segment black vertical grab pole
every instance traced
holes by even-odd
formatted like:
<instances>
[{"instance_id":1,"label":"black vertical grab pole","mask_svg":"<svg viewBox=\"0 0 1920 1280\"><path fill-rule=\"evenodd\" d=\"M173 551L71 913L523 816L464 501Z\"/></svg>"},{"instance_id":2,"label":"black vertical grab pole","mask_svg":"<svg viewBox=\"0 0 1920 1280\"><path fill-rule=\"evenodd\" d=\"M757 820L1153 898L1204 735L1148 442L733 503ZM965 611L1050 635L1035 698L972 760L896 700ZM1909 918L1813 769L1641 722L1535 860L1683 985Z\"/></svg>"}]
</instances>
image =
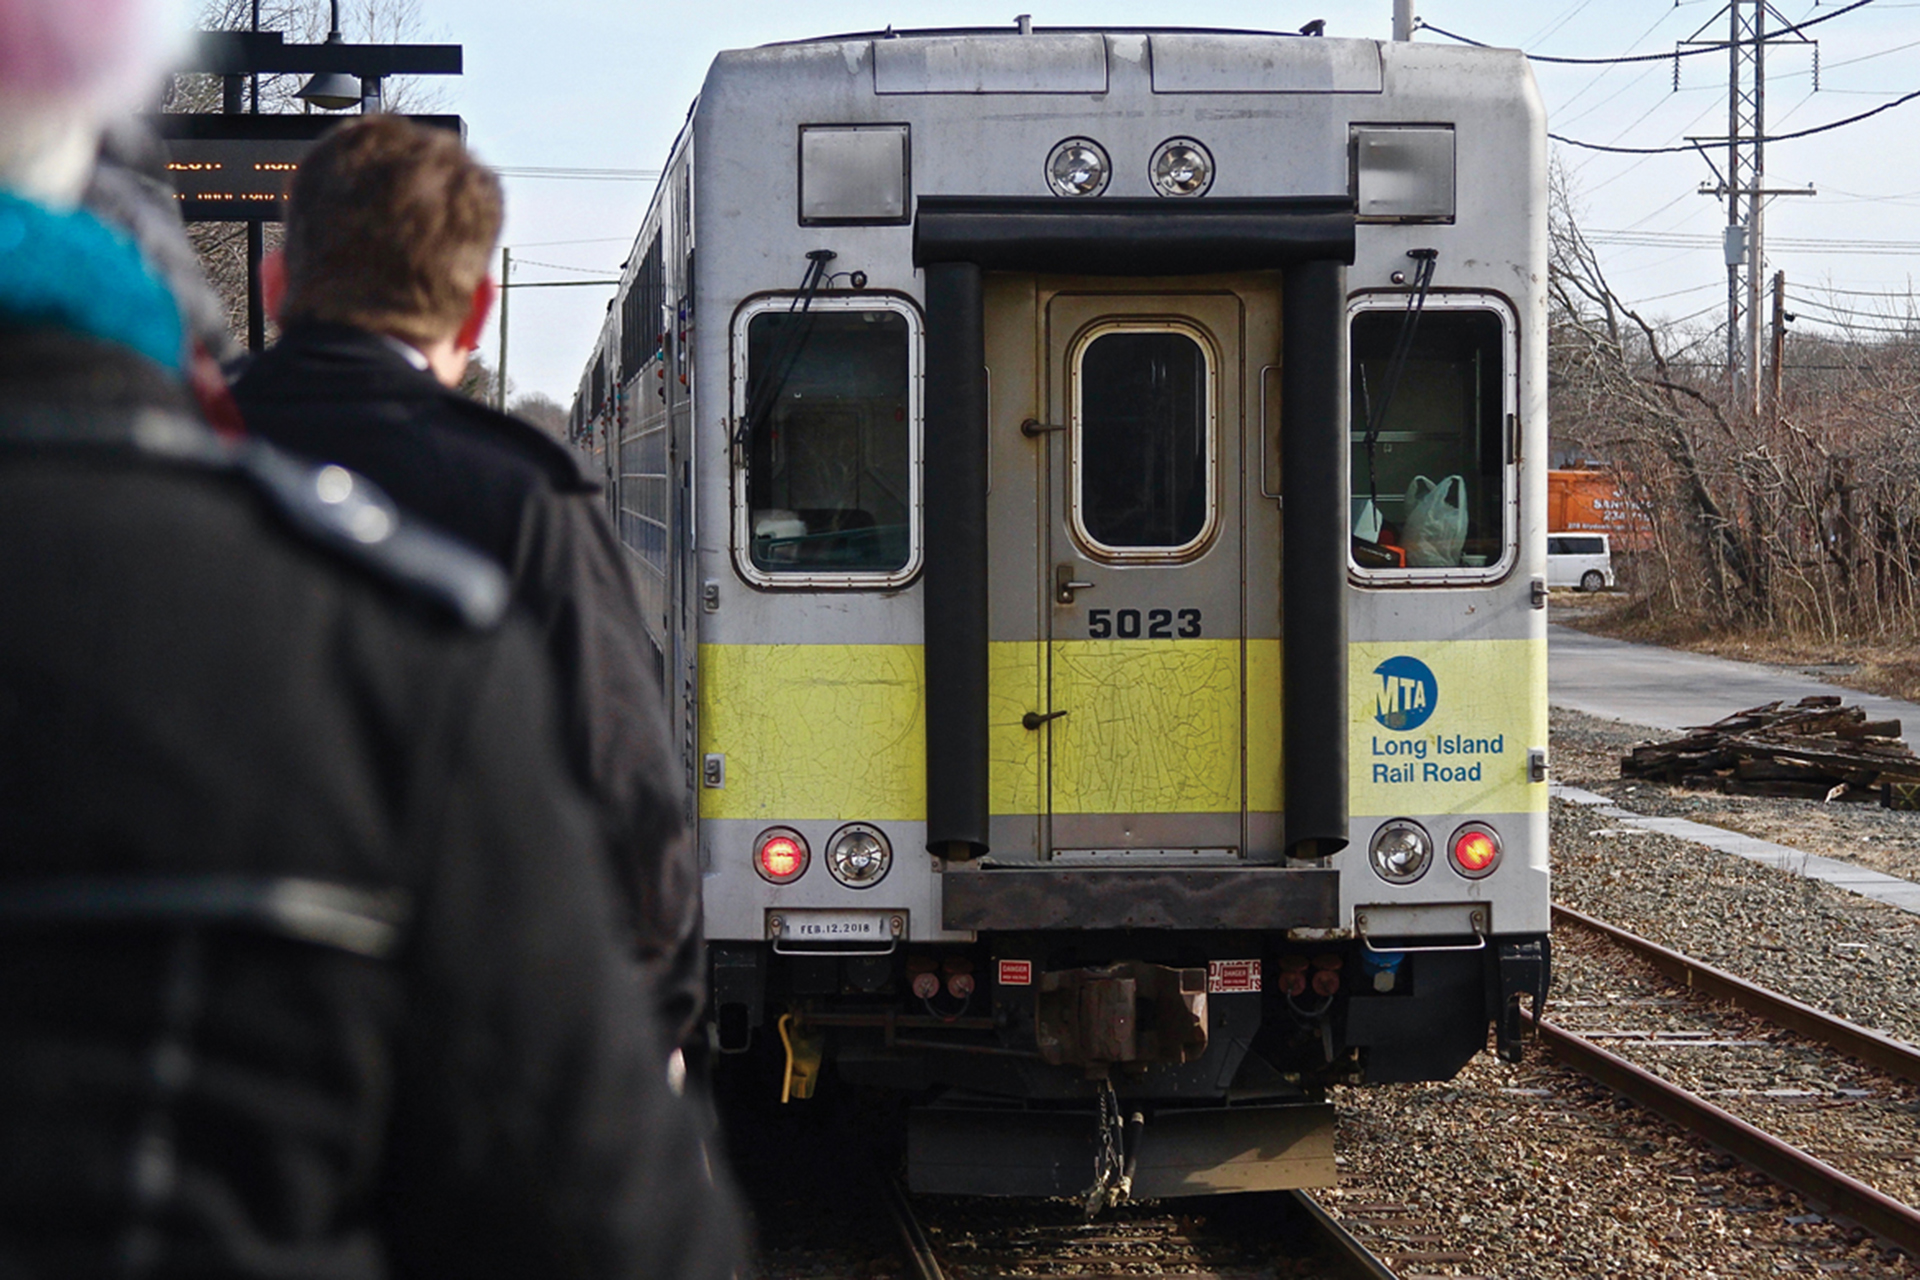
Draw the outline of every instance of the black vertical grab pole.
<instances>
[{"instance_id":1,"label":"black vertical grab pole","mask_svg":"<svg viewBox=\"0 0 1920 1280\"><path fill-rule=\"evenodd\" d=\"M925 265L927 326L925 372L925 558L923 578L929 850L939 855L965 858L988 851L987 707L988 641L986 388L981 268L971 263L938 262Z\"/></svg>"},{"instance_id":2,"label":"black vertical grab pole","mask_svg":"<svg viewBox=\"0 0 1920 1280\"><path fill-rule=\"evenodd\" d=\"M1324 858L1346 846L1348 834L1348 685L1346 587L1349 485L1345 268L1340 262L1320 258L1288 267L1283 274L1282 469L1282 557L1285 838L1289 858Z\"/></svg>"}]
</instances>

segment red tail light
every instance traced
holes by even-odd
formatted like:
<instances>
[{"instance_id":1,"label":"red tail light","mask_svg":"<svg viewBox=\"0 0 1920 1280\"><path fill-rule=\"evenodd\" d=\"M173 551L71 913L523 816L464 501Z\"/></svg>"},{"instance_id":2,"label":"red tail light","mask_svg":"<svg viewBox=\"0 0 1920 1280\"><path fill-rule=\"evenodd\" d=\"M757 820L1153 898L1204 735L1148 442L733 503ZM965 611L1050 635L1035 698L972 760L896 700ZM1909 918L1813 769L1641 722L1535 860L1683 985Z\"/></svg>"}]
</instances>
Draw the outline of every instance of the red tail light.
<instances>
[{"instance_id":1,"label":"red tail light","mask_svg":"<svg viewBox=\"0 0 1920 1280\"><path fill-rule=\"evenodd\" d=\"M810 860L809 849L803 837L797 832L784 828L774 828L762 833L755 844L755 868L764 879L776 884L788 883L798 878L806 869Z\"/></svg>"},{"instance_id":2,"label":"red tail light","mask_svg":"<svg viewBox=\"0 0 1920 1280\"><path fill-rule=\"evenodd\" d=\"M1499 838L1492 828L1480 823L1469 823L1457 830L1452 837L1450 852L1455 869L1464 876L1477 879L1490 874L1499 863L1501 851Z\"/></svg>"}]
</instances>

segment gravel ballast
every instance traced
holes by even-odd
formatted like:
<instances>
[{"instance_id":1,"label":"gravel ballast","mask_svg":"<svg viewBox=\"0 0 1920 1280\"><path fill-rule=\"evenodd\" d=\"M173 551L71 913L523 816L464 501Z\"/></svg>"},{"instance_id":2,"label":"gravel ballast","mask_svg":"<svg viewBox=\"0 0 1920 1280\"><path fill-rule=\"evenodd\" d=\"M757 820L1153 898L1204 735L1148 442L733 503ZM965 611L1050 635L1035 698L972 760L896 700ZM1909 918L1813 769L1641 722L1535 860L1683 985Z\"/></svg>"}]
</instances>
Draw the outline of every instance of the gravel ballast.
<instances>
[{"instance_id":1,"label":"gravel ballast","mask_svg":"<svg viewBox=\"0 0 1920 1280\"><path fill-rule=\"evenodd\" d=\"M1404 1202L1416 1207L1435 1254L1465 1253L1468 1259L1408 1273L1526 1280L1581 1276L1744 1277L1791 1275L1920 1276L1920 1265L1854 1228L1830 1221L1804 1201L1535 1051L1517 1068L1482 1055L1450 1084L1339 1090L1342 1184L1328 1205ZM1556 900L1830 1012L1910 1042L1920 1042L1920 916L1668 836L1620 827L1589 810L1555 800L1551 816ZM1920 1116L1913 1090L1840 1060L1782 1047L1703 1071L1702 1050L1628 1042L1607 1046L1718 1095L1716 1102L1813 1150L1860 1146L1855 1172L1901 1197L1920 1187ZM1920 879L1920 815L1866 806L1702 795L1618 778L1618 755L1653 731L1554 710L1551 741L1553 778L1610 796L1625 809L1722 825L1805 850ZM1547 1014L1564 998L1569 1023L1628 1030L1676 989L1627 979L1568 929L1556 936L1557 981ZM1727 1039L1767 1040L1769 1031L1729 1013L1719 1025ZM1854 1119L1828 1126L1822 1112L1849 1107Z\"/></svg>"}]
</instances>

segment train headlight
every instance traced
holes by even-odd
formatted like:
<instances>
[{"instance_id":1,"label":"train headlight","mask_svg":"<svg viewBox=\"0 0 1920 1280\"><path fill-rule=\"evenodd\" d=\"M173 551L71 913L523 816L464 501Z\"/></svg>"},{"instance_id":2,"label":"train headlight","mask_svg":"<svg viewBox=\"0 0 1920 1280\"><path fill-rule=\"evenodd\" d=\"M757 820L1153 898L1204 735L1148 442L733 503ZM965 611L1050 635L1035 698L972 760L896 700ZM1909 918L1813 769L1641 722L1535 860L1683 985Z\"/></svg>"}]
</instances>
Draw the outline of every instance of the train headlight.
<instances>
[{"instance_id":1,"label":"train headlight","mask_svg":"<svg viewBox=\"0 0 1920 1280\"><path fill-rule=\"evenodd\" d=\"M1497 832L1487 825L1478 822L1465 824L1454 833L1450 847L1451 860L1456 870L1462 875L1476 879L1487 876L1498 866L1501 854L1501 846Z\"/></svg>"},{"instance_id":2,"label":"train headlight","mask_svg":"<svg viewBox=\"0 0 1920 1280\"><path fill-rule=\"evenodd\" d=\"M1369 846L1369 856L1372 867L1382 879L1395 884L1413 883L1423 876L1432 862L1433 845L1429 834L1418 824L1406 819L1395 819L1381 826L1376 832Z\"/></svg>"},{"instance_id":3,"label":"train headlight","mask_svg":"<svg viewBox=\"0 0 1920 1280\"><path fill-rule=\"evenodd\" d=\"M1208 190L1215 175L1212 156L1202 144L1192 138L1176 137L1163 142L1154 152L1149 167L1152 186L1161 196L1200 196Z\"/></svg>"},{"instance_id":4,"label":"train headlight","mask_svg":"<svg viewBox=\"0 0 1920 1280\"><path fill-rule=\"evenodd\" d=\"M810 861L810 851L804 837L790 828L775 827L761 833L755 842L754 866L761 877L774 884L786 884L798 879L806 870Z\"/></svg>"},{"instance_id":5,"label":"train headlight","mask_svg":"<svg viewBox=\"0 0 1920 1280\"><path fill-rule=\"evenodd\" d=\"M886 876L891 864L891 850L886 838L878 829L861 823L854 823L844 827L833 836L827 849L827 866L832 876L843 885L858 889L870 887Z\"/></svg>"},{"instance_id":6,"label":"train headlight","mask_svg":"<svg viewBox=\"0 0 1920 1280\"><path fill-rule=\"evenodd\" d=\"M1106 151L1095 141L1081 136L1064 140L1055 146L1049 155L1046 166L1046 176L1051 189L1056 195L1072 197L1097 196L1105 191L1111 178L1111 165Z\"/></svg>"}]
</instances>

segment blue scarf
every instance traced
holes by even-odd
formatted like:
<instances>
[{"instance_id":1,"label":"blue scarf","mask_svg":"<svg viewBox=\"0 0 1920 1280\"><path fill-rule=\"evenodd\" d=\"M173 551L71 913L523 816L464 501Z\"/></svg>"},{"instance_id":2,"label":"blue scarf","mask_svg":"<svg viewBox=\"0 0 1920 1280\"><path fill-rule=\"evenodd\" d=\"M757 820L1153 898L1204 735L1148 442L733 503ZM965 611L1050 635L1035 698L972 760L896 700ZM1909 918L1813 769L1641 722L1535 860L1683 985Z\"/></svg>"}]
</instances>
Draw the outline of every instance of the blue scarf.
<instances>
[{"instance_id":1,"label":"blue scarf","mask_svg":"<svg viewBox=\"0 0 1920 1280\"><path fill-rule=\"evenodd\" d=\"M147 267L134 243L86 211L57 212L8 192L0 191L0 327L57 327L132 348L170 370L179 371L184 364L184 330L177 305L169 291Z\"/></svg>"}]
</instances>

